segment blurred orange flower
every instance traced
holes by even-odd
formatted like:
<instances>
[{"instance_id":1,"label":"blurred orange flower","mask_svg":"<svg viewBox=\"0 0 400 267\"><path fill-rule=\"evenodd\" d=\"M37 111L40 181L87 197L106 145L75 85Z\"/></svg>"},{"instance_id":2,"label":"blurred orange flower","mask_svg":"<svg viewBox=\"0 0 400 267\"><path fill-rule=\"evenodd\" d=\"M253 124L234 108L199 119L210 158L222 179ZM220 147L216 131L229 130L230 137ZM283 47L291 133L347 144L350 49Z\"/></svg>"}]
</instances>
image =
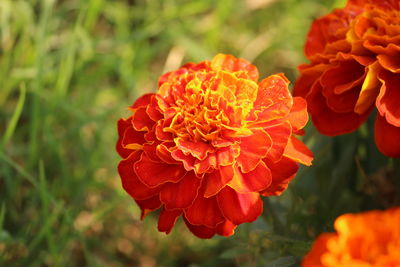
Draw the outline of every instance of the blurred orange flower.
<instances>
[{"instance_id":1,"label":"blurred orange flower","mask_svg":"<svg viewBox=\"0 0 400 267\"><path fill-rule=\"evenodd\" d=\"M303 258L302 267L326 267L330 266L335 267L400 267L400 207L396 207L385 211L371 211L358 214L346 214L337 218L334 225L337 233L323 233L316 239L310 252Z\"/></svg>"},{"instance_id":2,"label":"blurred orange flower","mask_svg":"<svg viewBox=\"0 0 400 267\"><path fill-rule=\"evenodd\" d=\"M367 119L374 107L378 110L375 122L375 141L379 150L384 154L391 157L400 157L400 123L400 2L396 0L349 0L345 8L335 10L331 13L314 21L308 34L305 49L305 53L311 63L298 66L301 74L296 84L294 94L305 97L314 123L317 128L321 133L333 136L351 132L357 129Z\"/></svg>"},{"instance_id":3,"label":"blurred orange flower","mask_svg":"<svg viewBox=\"0 0 400 267\"><path fill-rule=\"evenodd\" d=\"M133 197L142 210L142 218L151 211L161 208L158 224L159 231L170 233L178 217L182 216L188 228L198 237L209 238L216 234L227 236L232 235L236 226L242 223L254 221L262 212L264 206L259 194L265 196L278 195L284 190L297 171L299 163L310 165L312 160L312 154L304 144L292 135L300 132L308 120L305 99L298 97L292 98L288 90L288 80L282 75L273 75L258 83L258 69L245 60L228 55L219 54L210 61L205 61L198 64L190 63L175 71L160 76L158 93L144 95L135 102L131 108L133 114L127 119L119 119L118 124L119 137L116 149L123 158L118 167L124 189Z\"/></svg>"}]
</instances>

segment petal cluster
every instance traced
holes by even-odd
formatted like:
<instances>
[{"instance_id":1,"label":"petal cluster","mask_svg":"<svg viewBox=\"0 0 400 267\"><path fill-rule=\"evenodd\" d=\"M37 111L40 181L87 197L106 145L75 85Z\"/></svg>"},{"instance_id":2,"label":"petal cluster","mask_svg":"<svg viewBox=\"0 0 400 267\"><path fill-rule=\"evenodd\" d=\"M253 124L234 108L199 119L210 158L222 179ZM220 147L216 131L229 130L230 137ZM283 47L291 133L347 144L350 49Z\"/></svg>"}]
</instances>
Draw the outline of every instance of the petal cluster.
<instances>
[{"instance_id":1,"label":"petal cluster","mask_svg":"<svg viewBox=\"0 0 400 267\"><path fill-rule=\"evenodd\" d=\"M228 55L219 54L210 61L187 64L175 71L160 76L157 93L143 95L130 108L132 115L128 118L118 120L118 133L117 150L123 159L118 167L124 189L133 197L142 210L142 218L149 212L159 209L158 231L169 233L178 218L182 217L188 228L198 237L209 238L216 234L224 236L232 235L236 226L242 223L254 221L263 211L263 203L259 195L267 196L278 195L284 190L297 171L299 163L310 165L312 160L312 152L293 135L300 134L308 119L306 104L304 98L291 96L288 89L288 80L282 75L273 75L258 83L258 69L245 60Z\"/></svg>"},{"instance_id":2,"label":"petal cluster","mask_svg":"<svg viewBox=\"0 0 400 267\"><path fill-rule=\"evenodd\" d=\"M400 62L400 2L396 0L349 0L345 8L339 9L314 21L308 34L304 52L311 63L299 65L300 76L295 87L294 94L305 97L307 101L310 114L315 125L321 133L332 136L352 132L365 122L373 110L377 108L377 114L375 122L375 141L379 150L384 154L391 157L400 157L400 142L396 142L400 137Z\"/></svg>"},{"instance_id":3,"label":"petal cluster","mask_svg":"<svg viewBox=\"0 0 400 267\"><path fill-rule=\"evenodd\" d=\"M302 267L339 267L343 266L362 267L400 267L400 207L396 207L385 211L371 211L358 214L346 214L337 218L334 225L337 233L326 233L322 234L316 239L310 252L303 258Z\"/></svg>"}]
</instances>

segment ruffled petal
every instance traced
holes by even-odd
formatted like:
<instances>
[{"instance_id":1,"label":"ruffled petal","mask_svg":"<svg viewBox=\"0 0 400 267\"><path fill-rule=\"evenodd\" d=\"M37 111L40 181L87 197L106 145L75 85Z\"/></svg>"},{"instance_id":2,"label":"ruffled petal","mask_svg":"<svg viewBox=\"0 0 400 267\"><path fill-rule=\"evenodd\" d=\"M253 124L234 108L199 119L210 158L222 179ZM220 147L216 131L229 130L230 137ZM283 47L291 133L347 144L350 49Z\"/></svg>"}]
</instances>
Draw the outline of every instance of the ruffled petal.
<instances>
[{"instance_id":1,"label":"ruffled petal","mask_svg":"<svg viewBox=\"0 0 400 267\"><path fill-rule=\"evenodd\" d=\"M187 173L182 179L182 180L177 183L169 183L164 186L160 193L160 198L161 202L165 205L166 209L183 209L188 207L192 204L198 193L198 190L200 186L201 179L199 179L193 171Z\"/></svg>"},{"instance_id":2,"label":"ruffled petal","mask_svg":"<svg viewBox=\"0 0 400 267\"><path fill-rule=\"evenodd\" d=\"M148 93L150 94L146 94L138 98L130 108L133 109L135 109L141 107L148 106L146 105L150 104L152 97L156 94L152 93Z\"/></svg>"},{"instance_id":3,"label":"ruffled petal","mask_svg":"<svg viewBox=\"0 0 400 267\"><path fill-rule=\"evenodd\" d=\"M247 222L251 222L257 219L262 212L263 208L263 203L258 192L256 193L238 193L233 189L229 187L225 187L217 196L219 206L225 218L226 218L236 225Z\"/></svg>"},{"instance_id":4,"label":"ruffled petal","mask_svg":"<svg viewBox=\"0 0 400 267\"><path fill-rule=\"evenodd\" d=\"M117 123L118 131L118 139L116 145L116 149L119 155L123 158L127 158L134 150L126 148L122 145L122 141L124 137L125 132L127 128L132 126L131 121L130 119L124 120L126 119L119 119Z\"/></svg>"},{"instance_id":5,"label":"ruffled petal","mask_svg":"<svg viewBox=\"0 0 400 267\"><path fill-rule=\"evenodd\" d=\"M175 141L176 145L183 153L187 154L189 153L194 157L198 159L203 160L207 157L207 154L214 151L213 147L205 143L200 141L198 142L193 141L185 140L181 138L177 138L173 141Z\"/></svg>"},{"instance_id":6,"label":"ruffled petal","mask_svg":"<svg viewBox=\"0 0 400 267\"><path fill-rule=\"evenodd\" d=\"M272 177L270 169L266 165L262 160L258 164L255 169L247 173L242 173L237 167L235 170L234 176L232 180L227 184L237 192L242 193L258 192L264 190L269 187L272 181Z\"/></svg>"},{"instance_id":7,"label":"ruffled petal","mask_svg":"<svg viewBox=\"0 0 400 267\"><path fill-rule=\"evenodd\" d=\"M182 211L180 210L167 210L163 209L160 214L159 216L158 223L158 231L167 233L168 234L170 233L177 220L182 213Z\"/></svg>"},{"instance_id":8,"label":"ruffled petal","mask_svg":"<svg viewBox=\"0 0 400 267\"><path fill-rule=\"evenodd\" d=\"M246 71L246 73L251 80L256 81L257 81L259 76L257 68L249 62L247 60L239 58L236 58L231 55L218 54L212 59L211 64L212 69L217 70L225 70L233 72L244 71Z\"/></svg>"},{"instance_id":9,"label":"ruffled petal","mask_svg":"<svg viewBox=\"0 0 400 267\"><path fill-rule=\"evenodd\" d=\"M137 175L142 182L149 187L156 187L167 182L171 182L175 183L181 180L186 173L182 166L176 165L172 165L160 162L155 162L150 159L145 153L142 153L139 161L134 164L134 170Z\"/></svg>"},{"instance_id":10,"label":"ruffled petal","mask_svg":"<svg viewBox=\"0 0 400 267\"><path fill-rule=\"evenodd\" d=\"M249 172L255 169L261 160L261 159L265 157L268 151L272 145L272 141L269 135L263 130L254 131L253 135L246 137L240 138L240 154L237 160L238 164L243 172Z\"/></svg>"},{"instance_id":11,"label":"ruffled petal","mask_svg":"<svg viewBox=\"0 0 400 267\"><path fill-rule=\"evenodd\" d=\"M121 161L118 166L118 171L121 178L122 185L125 190L135 199L146 199L152 197L160 192L161 187L151 188L142 183L135 173L133 168L135 162L139 160L141 152L137 151L137 152L133 153L126 159Z\"/></svg>"},{"instance_id":12,"label":"ruffled petal","mask_svg":"<svg viewBox=\"0 0 400 267\"><path fill-rule=\"evenodd\" d=\"M293 179L297 172L299 167L297 163L291 159L287 157L283 156L278 162L266 161L266 164L271 171L272 175L272 182L270 186L265 190L260 193L264 196L277 196L281 194L288 186L289 182Z\"/></svg>"},{"instance_id":13,"label":"ruffled petal","mask_svg":"<svg viewBox=\"0 0 400 267\"><path fill-rule=\"evenodd\" d=\"M216 226L216 233L219 235L227 237L233 235L236 227L237 226L230 221L228 220L225 221Z\"/></svg>"},{"instance_id":14,"label":"ruffled petal","mask_svg":"<svg viewBox=\"0 0 400 267\"><path fill-rule=\"evenodd\" d=\"M146 107L141 107L137 109L136 109L134 114L132 118L132 124L135 130L140 131L148 131L152 128L155 123L148 115L146 111Z\"/></svg>"},{"instance_id":15,"label":"ruffled petal","mask_svg":"<svg viewBox=\"0 0 400 267\"><path fill-rule=\"evenodd\" d=\"M375 141L378 148L381 153L389 157L400 158L400 128L392 125L388 123L386 119L378 114L375 123Z\"/></svg>"}]
</instances>

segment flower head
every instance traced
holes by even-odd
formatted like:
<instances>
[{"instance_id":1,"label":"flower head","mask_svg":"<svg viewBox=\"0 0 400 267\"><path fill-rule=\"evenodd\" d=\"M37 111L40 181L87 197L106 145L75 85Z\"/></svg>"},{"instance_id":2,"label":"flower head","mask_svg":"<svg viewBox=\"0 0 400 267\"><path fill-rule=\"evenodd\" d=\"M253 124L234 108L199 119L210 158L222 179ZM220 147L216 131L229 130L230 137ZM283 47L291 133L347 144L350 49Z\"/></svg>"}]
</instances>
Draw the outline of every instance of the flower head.
<instances>
[{"instance_id":1,"label":"flower head","mask_svg":"<svg viewBox=\"0 0 400 267\"><path fill-rule=\"evenodd\" d=\"M161 208L158 224L159 231L169 233L178 217L182 216L188 228L198 237L209 238L216 234L227 236L232 235L236 226L242 223L254 221L262 212L263 206L260 196L278 195L284 190L297 171L299 163L311 165L312 154L303 143L294 137L293 133L300 133L308 119L305 100L299 97L292 98L288 90L288 80L282 75L273 75L259 82L257 68L246 61L229 55L218 54L210 61L205 61L198 64L190 63L175 71L160 76L158 93L141 96L130 108L133 114L127 119L119 119L118 124L119 137L116 149L123 158L118 167L124 189L133 197L142 210L142 217L151 211Z\"/></svg>"},{"instance_id":2,"label":"flower head","mask_svg":"<svg viewBox=\"0 0 400 267\"><path fill-rule=\"evenodd\" d=\"M302 267L339 267L343 266L362 267L400 267L400 208L398 207L383 211L373 211L356 214L346 214L337 218L334 225L337 233L323 233L316 239L310 252L303 258Z\"/></svg>"},{"instance_id":3,"label":"flower head","mask_svg":"<svg viewBox=\"0 0 400 267\"><path fill-rule=\"evenodd\" d=\"M296 84L294 94L305 97L314 123L320 132L327 135L338 135L354 131L366 120L374 108L378 109L375 125L375 141L379 150L384 154L391 157L400 157L400 142L396 142L400 137L400 107L398 103L400 95L400 2L396 0L349 0L345 8L339 9L314 21L308 34L305 49L305 53L311 63L298 66L301 74Z\"/></svg>"}]
</instances>

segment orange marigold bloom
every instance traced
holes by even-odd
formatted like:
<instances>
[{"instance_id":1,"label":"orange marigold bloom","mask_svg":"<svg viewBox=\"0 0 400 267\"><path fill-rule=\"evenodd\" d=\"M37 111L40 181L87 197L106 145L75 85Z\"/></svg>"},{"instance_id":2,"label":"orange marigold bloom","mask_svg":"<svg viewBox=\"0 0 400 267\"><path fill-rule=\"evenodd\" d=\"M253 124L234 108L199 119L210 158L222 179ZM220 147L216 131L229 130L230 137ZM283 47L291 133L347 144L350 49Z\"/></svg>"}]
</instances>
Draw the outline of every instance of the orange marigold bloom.
<instances>
[{"instance_id":1,"label":"orange marigold bloom","mask_svg":"<svg viewBox=\"0 0 400 267\"><path fill-rule=\"evenodd\" d=\"M308 34L305 49L305 55L312 62L298 66L301 74L296 84L294 94L305 97L307 101L310 114L315 125L321 133L332 136L348 133L354 131L367 119L374 107L378 109L375 125L375 141L379 150L384 154L391 157L400 157L400 123L400 2L396 0L349 0L345 8L339 9L314 21Z\"/></svg>"},{"instance_id":2,"label":"orange marigold bloom","mask_svg":"<svg viewBox=\"0 0 400 267\"><path fill-rule=\"evenodd\" d=\"M400 207L396 207L385 211L371 211L358 214L346 214L337 218L334 225L337 233L323 233L316 239L310 252L303 258L302 267L400 267Z\"/></svg>"},{"instance_id":3,"label":"orange marigold bloom","mask_svg":"<svg viewBox=\"0 0 400 267\"><path fill-rule=\"evenodd\" d=\"M305 99L298 97L292 98L288 90L288 80L281 74L271 76L258 83L258 69L245 60L228 55L219 54L210 61L205 61L198 64L190 63L175 71L160 76L158 93L144 95L135 102L131 108L133 114L127 119L119 119L118 124L119 137L116 149L123 158L118 167L124 189L133 197L142 210L142 218L151 211L161 208L158 224L159 231L169 233L178 217L182 216L188 228L198 237L209 238L216 234L227 236L232 235L236 226L242 223L254 221L263 211L263 203L259 195L267 196L278 195L284 190L297 171L299 163L311 165L312 154L304 144L292 135L300 132L308 120Z\"/></svg>"}]
</instances>

